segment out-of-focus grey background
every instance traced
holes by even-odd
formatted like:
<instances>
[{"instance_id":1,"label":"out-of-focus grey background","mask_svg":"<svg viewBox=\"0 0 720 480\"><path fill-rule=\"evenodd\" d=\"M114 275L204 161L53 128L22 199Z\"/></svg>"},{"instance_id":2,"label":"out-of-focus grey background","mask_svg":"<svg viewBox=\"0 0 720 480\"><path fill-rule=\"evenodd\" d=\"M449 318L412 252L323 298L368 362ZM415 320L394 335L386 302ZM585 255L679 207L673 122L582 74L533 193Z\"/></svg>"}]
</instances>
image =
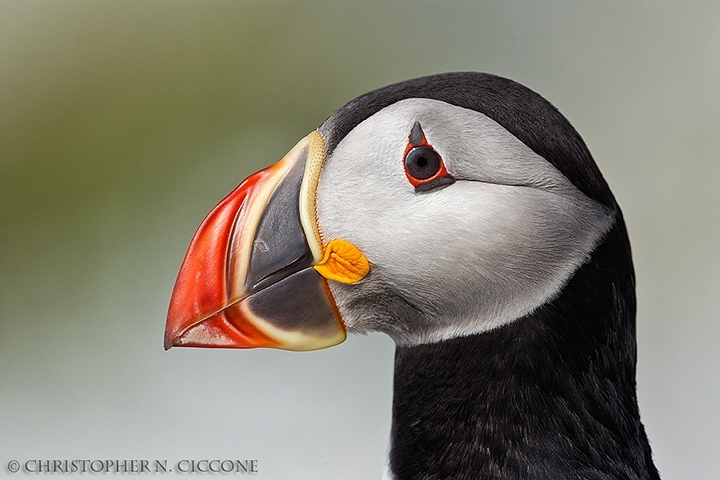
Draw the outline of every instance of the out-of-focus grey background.
<instances>
[{"instance_id":1,"label":"out-of-focus grey background","mask_svg":"<svg viewBox=\"0 0 720 480\"><path fill-rule=\"evenodd\" d=\"M380 477L389 433L393 344L384 336L353 337L339 347L312 353L162 349L164 318L175 276L192 233L209 209L247 175L275 161L344 102L371 89L419 75L456 70L488 71L521 81L553 102L583 135L624 210L634 250L638 288L638 388L641 412L664 479L715 479L720 471L720 96L720 4L717 0L678 2L654 1L367 1L37 1L0 1L0 471L13 459L168 459L258 459L261 479L370 479Z\"/></svg>"}]
</instances>

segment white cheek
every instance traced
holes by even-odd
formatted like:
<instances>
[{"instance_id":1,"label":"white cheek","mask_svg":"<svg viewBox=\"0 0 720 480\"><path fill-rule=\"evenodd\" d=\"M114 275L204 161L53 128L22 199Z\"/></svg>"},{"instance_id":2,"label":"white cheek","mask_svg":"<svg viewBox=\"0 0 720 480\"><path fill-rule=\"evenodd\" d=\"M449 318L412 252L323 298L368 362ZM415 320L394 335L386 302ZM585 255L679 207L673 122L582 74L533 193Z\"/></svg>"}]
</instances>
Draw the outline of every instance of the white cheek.
<instances>
[{"instance_id":1,"label":"white cheek","mask_svg":"<svg viewBox=\"0 0 720 480\"><path fill-rule=\"evenodd\" d=\"M518 168L495 168L491 171L469 173L484 178L490 175L509 175L520 184L531 185L535 177L553 187L547 189L462 180L439 190L416 193L405 176L402 159L408 133L418 113L415 105L401 105L382 111L359 125L348 134L325 164L318 188L317 205L319 226L325 242L339 237L356 245L370 261L372 275L425 315L425 325L397 341L419 343L488 330L525 315L555 295L576 269L586 261L588 255L612 223L612 216L602 206L586 197L549 164L525 147L511 142ZM456 170L487 169L487 164L478 165L450 146L443 146L452 156ZM343 312L345 300L339 302L340 314L351 316L353 324L363 312ZM345 299L353 294L353 286L343 286L338 292ZM448 128L448 118L428 130L435 132Z\"/></svg>"}]
</instances>

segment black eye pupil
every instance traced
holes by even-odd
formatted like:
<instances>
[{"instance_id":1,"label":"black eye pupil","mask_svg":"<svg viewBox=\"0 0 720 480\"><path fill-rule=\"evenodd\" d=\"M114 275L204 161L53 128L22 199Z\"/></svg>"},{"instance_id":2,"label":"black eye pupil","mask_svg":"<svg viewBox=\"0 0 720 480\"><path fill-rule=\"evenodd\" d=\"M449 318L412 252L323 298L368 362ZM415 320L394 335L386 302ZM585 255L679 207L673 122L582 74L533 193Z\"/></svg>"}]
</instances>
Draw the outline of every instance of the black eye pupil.
<instances>
[{"instance_id":1,"label":"black eye pupil","mask_svg":"<svg viewBox=\"0 0 720 480\"><path fill-rule=\"evenodd\" d=\"M418 180L423 180L428 179L437 174L441 166L440 156L432 148L425 146L420 146L412 149L407 155L405 159L405 163L406 169L409 175Z\"/></svg>"}]
</instances>

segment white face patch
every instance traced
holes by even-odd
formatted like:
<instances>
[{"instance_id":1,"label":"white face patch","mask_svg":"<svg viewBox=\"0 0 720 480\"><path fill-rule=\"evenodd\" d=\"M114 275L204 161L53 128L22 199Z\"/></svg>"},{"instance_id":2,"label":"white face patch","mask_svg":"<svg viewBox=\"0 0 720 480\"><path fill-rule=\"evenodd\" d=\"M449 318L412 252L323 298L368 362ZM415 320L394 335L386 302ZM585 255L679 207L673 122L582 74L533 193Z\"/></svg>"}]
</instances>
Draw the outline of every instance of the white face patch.
<instances>
[{"instance_id":1,"label":"white face patch","mask_svg":"<svg viewBox=\"0 0 720 480\"><path fill-rule=\"evenodd\" d=\"M400 344L418 344L487 331L524 316L556 296L578 267L583 264L613 222L613 213L578 190L566 177L495 121L478 112L430 99L405 99L383 109L353 128L326 160L317 190L317 209L320 232L325 243L338 237L355 244L371 263L370 274L355 286L328 282L341 314L350 332L385 331ZM417 193L404 173L403 157L414 122L420 122L427 140L441 156L455 184Z\"/></svg>"}]
</instances>

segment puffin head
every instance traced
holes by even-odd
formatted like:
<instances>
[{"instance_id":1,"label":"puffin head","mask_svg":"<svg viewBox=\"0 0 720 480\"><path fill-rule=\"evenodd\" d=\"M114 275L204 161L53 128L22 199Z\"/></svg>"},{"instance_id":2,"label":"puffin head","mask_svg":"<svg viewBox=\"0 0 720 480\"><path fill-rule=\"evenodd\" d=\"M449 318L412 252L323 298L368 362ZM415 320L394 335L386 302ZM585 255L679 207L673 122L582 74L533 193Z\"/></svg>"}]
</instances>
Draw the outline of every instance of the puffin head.
<instances>
[{"instance_id":1,"label":"puffin head","mask_svg":"<svg viewBox=\"0 0 720 480\"><path fill-rule=\"evenodd\" d=\"M564 117L544 98L512 81L485 73L451 73L419 78L373 91L348 103L297 144L280 162L249 177L212 210L193 238L172 293L164 346L271 347L293 350L314 350L343 342L347 332L384 332L396 341L392 428L384 479L453 478L659 478L639 415L635 390L636 349L634 276L628 238L621 212L582 139Z\"/></svg>"},{"instance_id":2,"label":"puffin head","mask_svg":"<svg viewBox=\"0 0 720 480\"><path fill-rule=\"evenodd\" d=\"M376 90L347 103L301 141L280 162L247 178L211 211L192 240L175 285L167 319L165 346L192 346L310 350L342 343L347 332L385 331L400 346L425 344L486 332L520 319L557 297L570 278L587 260L618 218L619 208L579 134L549 102L516 82L488 74L454 73L419 78Z\"/></svg>"}]
</instances>

